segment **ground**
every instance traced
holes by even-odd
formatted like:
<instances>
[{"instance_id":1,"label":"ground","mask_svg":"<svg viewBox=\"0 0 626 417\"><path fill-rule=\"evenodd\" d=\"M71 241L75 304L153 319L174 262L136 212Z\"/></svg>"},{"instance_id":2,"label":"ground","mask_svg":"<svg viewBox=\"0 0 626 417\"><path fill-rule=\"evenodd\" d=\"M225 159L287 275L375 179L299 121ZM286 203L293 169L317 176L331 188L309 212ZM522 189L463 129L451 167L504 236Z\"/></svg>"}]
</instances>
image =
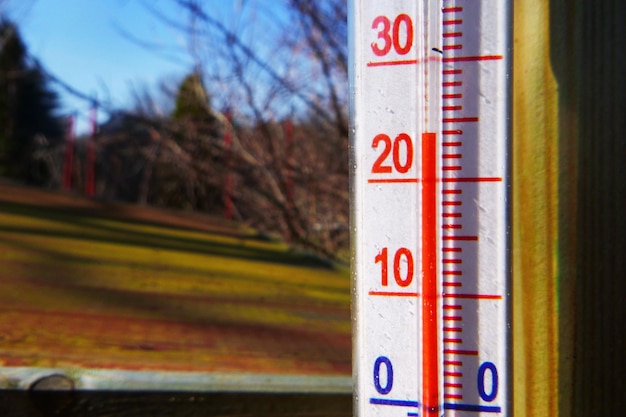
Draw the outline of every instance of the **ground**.
<instances>
[{"instance_id":1,"label":"ground","mask_svg":"<svg viewBox=\"0 0 626 417\"><path fill-rule=\"evenodd\" d=\"M186 371L229 373L264 373L293 375L350 376L351 363L350 308L350 282L347 267L330 264L234 223L196 214L164 211L127 205L107 203L0 182L0 366L11 367Z\"/></svg>"}]
</instances>

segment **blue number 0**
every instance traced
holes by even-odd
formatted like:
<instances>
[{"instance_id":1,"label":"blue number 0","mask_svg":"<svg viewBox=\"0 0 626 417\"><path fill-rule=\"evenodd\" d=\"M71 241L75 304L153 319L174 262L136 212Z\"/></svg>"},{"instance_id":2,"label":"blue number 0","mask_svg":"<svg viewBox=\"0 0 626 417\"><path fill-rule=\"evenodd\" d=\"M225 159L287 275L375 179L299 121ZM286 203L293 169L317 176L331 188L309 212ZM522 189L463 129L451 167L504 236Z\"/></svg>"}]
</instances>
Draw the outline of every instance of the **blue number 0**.
<instances>
[{"instance_id":1,"label":"blue number 0","mask_svg":"<svg viewBox=\"0 0 626 417\"><path fill-rule=\"evenodd\" d=\"M480 396L484 401L491 402L496 398L498 390L498 376L497 369L495 364L491 362L485 362L480 365L478 370L477 381L478 387L478 391ZM485 387L485 374L488 369L491 374L491 389L489 393L486 392Z\"/></svg>"},{"instance_id":2,"label":"blue number 0","mask_svg":"<svg viewBox=\"0 0 626 417\"><path fill-rule=\"evenodd\" d=\"M376 360L374 364L374 384L376 389L378 393L384 395L388 394L391 390L393 385L393 368L391 362L387 357L383 356L379 356ZM384 363L386 370L386 382L385 386L381 385L380 376L380 368Z\"/></svg>"}]
</instances>

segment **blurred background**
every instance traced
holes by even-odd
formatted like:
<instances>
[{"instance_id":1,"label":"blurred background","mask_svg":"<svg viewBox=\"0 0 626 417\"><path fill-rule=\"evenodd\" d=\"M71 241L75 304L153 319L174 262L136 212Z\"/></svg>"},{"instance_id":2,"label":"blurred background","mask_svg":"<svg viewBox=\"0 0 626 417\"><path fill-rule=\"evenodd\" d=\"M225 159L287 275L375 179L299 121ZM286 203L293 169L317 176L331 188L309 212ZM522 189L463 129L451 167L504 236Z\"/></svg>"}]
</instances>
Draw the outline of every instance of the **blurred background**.
<instances>
[{"instance_id":1,"label":"blurred background","mask_svg":"<svg viewBox=\"0 0 626 417\"><path fill-rule=\"evenodd\" d=\"M318 3L299 0L268 2L251 0L227 1L165 0L157 1L4 0L0 2L1 25L0 80L0 174L15 181L57 190L65 190L108 201L119 201L212 214L235 220L321 255L335 259L347 260L348 224L347 6L344 1L334 0Z\"/></svg>"},{"instance_id":2,"label":"blurred background","mask_svg":"<svg viewBox=\"0 0 626 417\"><path fill-rule=\"evenodd\" d=\"M0 0L0 213L0 366L9 367L66 367L217 372L262 372L342 376L343 414L350 415L351 370L349 244L347 32L345 1L263 0ZM552 0L514 0L513 161L513 307L515 412L519 416L620 414L625 407L625 289L626 217L624 213L626 140L624 31L626 14L622 0L596 2ZM0 374L0 387L21 387L5 374Z\"/></svg>"},{"instance_id":3,"label":"blurred background","mask_svg":"<svg viewBox=\"0 0 626 417\"><path fill-rule=\"evenodd\" d=\"M90 389L253 390L299 392L340 392L343 415L351 413L351 353L349 247L347 32L346 2L339 0L312 3L304 0L256 1L0 0L0 389L36 388L42 375L61 373L71 378L68 386Z\"/></svg>"}]
</instances>

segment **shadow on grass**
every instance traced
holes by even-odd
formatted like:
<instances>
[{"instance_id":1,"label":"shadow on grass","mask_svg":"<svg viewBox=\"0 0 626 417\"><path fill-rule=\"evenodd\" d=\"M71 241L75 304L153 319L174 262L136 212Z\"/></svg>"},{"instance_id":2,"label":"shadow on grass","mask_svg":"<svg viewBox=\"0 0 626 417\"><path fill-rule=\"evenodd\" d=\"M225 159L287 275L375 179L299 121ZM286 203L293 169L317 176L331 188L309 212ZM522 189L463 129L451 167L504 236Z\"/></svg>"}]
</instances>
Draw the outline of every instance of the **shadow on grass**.
<instances>
[{"instance_id":1,"label":"shadow on grass","mask_svg":"<svg viewBox=\"0 0 626 417\"><path fill-rule=\"evenodd\" d=\"M142 248L225 257L224 262L258 261L284 265L330 269L332 264L315 256L289 251L256 236L226 225L217 225L214 232L196 230L196 237L173 236L168 233L193 229L154 222L138 222L102 214L107 208L52 208L34 204L0 201L0 212L59 223L59 227L78 229L62 231L4 223L0 226L0 242L32 254L32 261L21 261L14 266L19 275L8 277L12 285L25 285L16 293L20 300L11 300L11 304L46 315L80 311L76 305L35 305L33 300L46 300L46 296L35 298L30 296L32 290L67 295L61 300L74 300L82 306L88 306L93 316L122 323L135 320L137 324L147 326L145 336L134 334L132 338L123 331L112 340L102 340L100 344L122 343L121 349L146 351L146 356L160 349L185 349L186 343L201 343L194 348L197 355L205 348L209 354L214 338L222 338L235 350L222 353L226 361L236 361L239 355L251 361L271 360L273 364L290 361L318 369L334 369L337 374L349 374L351 359L351 344L349 331L340 331L330 322L350 324L349 304L336 301L336 295L344 293L349 301L348 289L314 282L264 279L261 274L222 271L209 265L171 267L131 261L104 261L96 256L76 256L64 252L61 240L53 246L45 246L22 239L9 237L9 233L29 236L76 240L80 245L95 242L133 246ZM83 271L104 263L108 266L126 268L150 275L165 268L182 277L223 280L226 286L235 285L239 288L266 288L261 294L200 291L158 292L147 288L139 290L115 287L115 279L106 287L93 285ZM182 336L180 340L159 337L155 346L150 339L150 320L155 320L167 329L167 323L178 323L194 332L195 339L190 342ZM128 228L139 224L162 228L165 234ZM307 294L309 290L334 295L330 301ZM82 329L64 328L58 330L80 338ZM273 318L262 317L264 310L272 314ZM239 240L228 242L219 241L225 237ZM46 355L46 346L41 346L41 355Z\"/></svg>"},{"instance_id":2,"label":"shadow on grass","mask_svg":"<svg viewBox=\"0 0 626 417\"><path fill-rule=\"evenodd\" d=\"M225 257L238 258L291 265L326 268L332 268L333 264L329 261L312 254L294 251L245 246L246 242L258 242L263 241L253 235L221 232L213 234L197 231L206 235L206 239L186 237L166 236L156 233L125 229L124 225L137 224L133 222L103 217L108 220L117 222L121 225L117 227L110 224L102 224L97 222L100 217L86 215L79 210L67 211L58 209L24 204L0 201L0 211L7 213L73 225L82 228L81 232L71 232L51 231L25 227L1 226L0 231L33 235L95 241L116 244L130 245L155 249L174 250L202 254L211 254ZM211 241L211 236L221 236L240 239L235 243L219 242ZM176 230L190 231L185 228L175 228L156 223L154 226Z\"/></svg>"},{"instance_id":3,"label":"shadow on grass","mask_svg":"<svg viewBox=\"0 0 626 417\"><path fill-rule=\"evenodd\" d=\"M152 264L148 262L130 262L110 260L102 261L95 253L93 257L67 254L61 247L57 250L35 244L18 241L0 236L0 241L9 246L19 248L37 255L38 260L32 263L45 263L48 267L41 273L44 277L56 272L57 266L60 272L70 266L89 266L97 267L105 264L112 267L133 268L143 271L148 275L166 270L178 274L182 277L188 276L195 277L202 277L207 280L218 279L230 282L238 281L242 287L251 284L292 287L296 290L314 290L349 297L347 289L341 286L331 286L317 283L306 280L301 280L296 283L282 283L262 277L257 273L231 272L213 268L208 263L203 267L183 266L179 265L171 266L160 264ZM84 284L87 278L81 277L77 283Z\"/></svg>"},{"instance_id":4,"label":"shadow on grass","mask_svg":"<svg viewBox=\"0 0 626 417\"><path fill-rule=\"evenodd\" d=\"M330 329L331 322L350 323L349 305L340 306L335 303L321 303L314 298L298 296L297 291L311 284L294 282L284 284L268 283L277 288L281 285L293 287L294 293L287 292L281 296L279 290L267 296L224 296L208 292L191 294L159 293L89 285L89 279L76 268L79 264L95 260L65 254L61 251L43 249L31 244L0 239L6 243L33 253L33 259L26 270L21 270L19 279L44 290L61 292L88 305L91 312L83 313L99 316L104 320L126 323L135 321L146 326L146 337L142 338L141 331L135 331L131 341L124 342L124 331L113 340L94 341L98 345L116 345L128 351L146 351L146 355L167 351L184 351L187 343L192 343L196 353L205 346L209 354L216 337L225 345L234 346L233 352L221 353L228 360L235 360L239 357L259 361L294 361L302 364L303 368L316 368L334 369L337 374L349 374L351 359L350 333ZM162 323L182 324L196 335L193 342L159 338L155 341L151 335L150 320ZM77 306L55 307L31 304L27 297L33 286L24 286L22 292L24 299L20 300L28 309L39 310L43 314L57 314L76 312ZM252 276L241 277L234 274L225 277L220 273L219 279L226 281L235 279L240 280L243 287L263 283L263 279ZM81 337L80 329L73 329L68 323L61 331L70 336ZM269 310L283 319L271 322L261 315ZM316 286L320 291L341 291L325 286ZM193 269L193 273L203 275L206 271ZM40 353L45 356L45 346ZM238 314L248 309L247 314Z\"/></svg>"}]
</instances>

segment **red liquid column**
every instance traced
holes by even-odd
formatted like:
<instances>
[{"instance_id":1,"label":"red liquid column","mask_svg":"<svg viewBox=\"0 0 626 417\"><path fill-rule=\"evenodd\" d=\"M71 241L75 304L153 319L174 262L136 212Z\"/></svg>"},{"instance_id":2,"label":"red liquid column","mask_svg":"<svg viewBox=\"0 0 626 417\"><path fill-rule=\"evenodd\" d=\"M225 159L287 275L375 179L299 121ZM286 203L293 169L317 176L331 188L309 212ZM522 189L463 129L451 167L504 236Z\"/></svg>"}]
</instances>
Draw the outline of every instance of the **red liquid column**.
<instances>
[{"instance_id":1,"label":"red liquid column","mask_svg":"<svg viewBox=\"0 0 626 417\"><path fill-rule=\"evenodd\" d=\"M422 340L423 356L422 360L423 376L422 380L423 394L422 402L423 406L423 416L428 417L437 417L440 411L439 398L439 383L438 308L437 301L438 293L437 270L437 188L436 133L423 133L422 138L422 271L423 275L422 290Z\"/></svg>"}]
</instances>

